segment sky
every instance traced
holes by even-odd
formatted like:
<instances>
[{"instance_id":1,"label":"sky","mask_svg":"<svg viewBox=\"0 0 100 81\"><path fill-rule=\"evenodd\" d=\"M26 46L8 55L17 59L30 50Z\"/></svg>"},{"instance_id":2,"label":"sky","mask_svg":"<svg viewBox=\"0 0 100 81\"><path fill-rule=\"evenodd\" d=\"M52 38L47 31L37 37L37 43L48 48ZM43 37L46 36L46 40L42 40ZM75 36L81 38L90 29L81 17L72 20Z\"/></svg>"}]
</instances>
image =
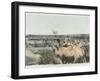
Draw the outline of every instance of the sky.
<instances>
[{"instance_id":1,"label":"sky","mask_svg":"<svg viewBox=\"0 0 100 81\"><path fill-rule=\"evenodd\" d=\"M58 35L62 35L73 34L89 34L89 27L90 29L89 20L89 15L79 15L75 14L77 15L73 14L54 14L38 13L25 13L26 21L25 19L26 26L25 24L26 28L26 36L27 34L40 35L53 35L54 33Z\"/></svg>"}]
</instances>

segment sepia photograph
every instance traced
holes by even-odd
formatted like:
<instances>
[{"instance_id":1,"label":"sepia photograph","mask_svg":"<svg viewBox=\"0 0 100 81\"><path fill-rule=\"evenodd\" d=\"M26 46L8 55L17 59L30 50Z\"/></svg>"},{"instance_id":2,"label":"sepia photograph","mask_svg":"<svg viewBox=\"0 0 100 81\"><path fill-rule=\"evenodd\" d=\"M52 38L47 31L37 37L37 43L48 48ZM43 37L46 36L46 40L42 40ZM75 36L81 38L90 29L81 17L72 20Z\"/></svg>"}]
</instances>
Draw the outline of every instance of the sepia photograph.
<instances>
[{"instance_id":1,"label":"sepia photograph","mask_svg":"<svg viewBox=\"0 0 100 81\"><path fill-rule=\"evenodd\" d=\"M25 48L25 66L38 65L49 65L64 64L68 65L69 64L76 64L89 63L90 61L90 54L89 50L90 46L90 16L85 14L68 14L54 13L30 12L25 12Z\"/></svg>"}]
</instances>

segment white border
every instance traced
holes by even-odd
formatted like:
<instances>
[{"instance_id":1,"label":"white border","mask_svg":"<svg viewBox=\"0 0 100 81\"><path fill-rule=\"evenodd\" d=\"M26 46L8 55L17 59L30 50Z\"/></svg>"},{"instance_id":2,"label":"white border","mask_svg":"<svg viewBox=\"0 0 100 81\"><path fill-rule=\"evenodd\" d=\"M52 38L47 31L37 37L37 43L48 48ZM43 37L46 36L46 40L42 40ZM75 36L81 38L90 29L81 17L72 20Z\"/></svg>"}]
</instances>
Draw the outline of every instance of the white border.
<instances>
[{"instance_id":1,"label":"white border","mask_svg":"<svg viewBox=\"0 0 100 81\"><path fill-rule=\"evenodd\" d=\"M95 71L95 42L94 44L95 40L95 36L94 38L95 30L95 14L94 10L78 9L61 8L59 8L45 7L29 6L20 6L19 9L19 74L20 76L27 75L33 75L48 74L62 73L66 73L81 72ZM59 13L59 12L63 14L63 13L66 14L83 14L90 15L90 63L81 64L63 65L44 65L40 66L34 65L34 67L29 69L25 68L25 12L38 12L53 13Z\"/></svg>"}]
</instances>

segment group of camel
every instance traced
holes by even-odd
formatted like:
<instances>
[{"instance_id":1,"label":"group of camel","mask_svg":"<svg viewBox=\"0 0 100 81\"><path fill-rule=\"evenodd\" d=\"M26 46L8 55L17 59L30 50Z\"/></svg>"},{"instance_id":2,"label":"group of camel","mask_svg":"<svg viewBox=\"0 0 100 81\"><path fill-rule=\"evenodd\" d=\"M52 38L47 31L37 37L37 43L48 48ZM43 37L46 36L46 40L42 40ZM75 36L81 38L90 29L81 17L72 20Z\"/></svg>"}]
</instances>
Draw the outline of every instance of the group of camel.
<instances>
[{"instance_id":1,"label":"group of camel","mask_svg":"<svg viewBox=\"0 0 100 81\"><path fill-rule=\"evenodd\" d=\"M69 43L71 44L66 43L65 42L61 48L59 45L60 44L57 44L53 46L53 50L56 56L57 56L61 59L63 63L74 63L78 62L79 59L83 59L80 61L85 62L86 62L86 57L85 59L86 54L86 50L90 49L88 48L86 48L82 43L81 41L79 44L73 44Z\"/></svg>"}]
</instances>

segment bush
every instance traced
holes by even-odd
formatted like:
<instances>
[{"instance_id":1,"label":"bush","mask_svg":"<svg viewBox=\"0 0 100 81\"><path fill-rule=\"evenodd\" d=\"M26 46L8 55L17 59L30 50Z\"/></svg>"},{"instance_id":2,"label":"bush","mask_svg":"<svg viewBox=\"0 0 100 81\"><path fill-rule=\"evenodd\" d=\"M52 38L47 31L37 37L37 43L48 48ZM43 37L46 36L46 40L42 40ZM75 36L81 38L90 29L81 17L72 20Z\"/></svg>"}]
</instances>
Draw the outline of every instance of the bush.
<instances>
[{"instance_id":1,"label":"bush","mask_svg":"<svg viewBox=\"0 0 100 81\"><path fill-rule=\"evenodd\" d=\"M48 50L43 50L41 54L40 60L39 64L60 64L61 62L55 55L52 51Z\"/></svg>"}]
</instances>

